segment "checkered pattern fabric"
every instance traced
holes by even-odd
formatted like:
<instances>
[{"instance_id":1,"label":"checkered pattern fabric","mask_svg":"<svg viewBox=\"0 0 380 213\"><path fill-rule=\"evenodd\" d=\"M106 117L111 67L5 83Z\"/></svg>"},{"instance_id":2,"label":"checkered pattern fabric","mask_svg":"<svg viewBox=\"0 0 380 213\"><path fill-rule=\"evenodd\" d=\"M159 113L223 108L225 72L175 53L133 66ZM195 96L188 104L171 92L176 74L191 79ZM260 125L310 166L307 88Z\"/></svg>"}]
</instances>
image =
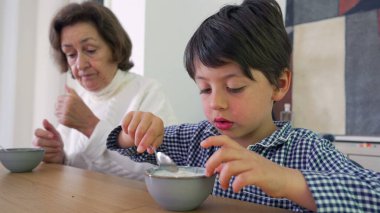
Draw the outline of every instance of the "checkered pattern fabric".
<instances>
[{"instance_id":1,"label":"checkered pattern fabric","mask_svg":"<svg viewBox=\"0 0 380 213\"><path fill-rule=\"evenodd\" d=\"M246 148L255 152L280 165L300 170L304 176L317 205L318 212L380 212L380 174L372 171L361 168L355 165L334 147L332 143L321 138L310 130L298 128L292 128L290 124L285 122L276 122L278 129L270 136L258 143ZM179 165L204 167L207 160L220 147L213 147L206 150L199 145L206 138L220 134L208 121L203 121L197 124L188 124L166 127L163 142L159 149L170 156ZM220 186L219 181L215 182L213 191L214 195L276 207L288 209L293 211L304 212L308 211L290 200L282 198L272 198L255 186L246 186L238 193L234 193L231 187L232 179L228 190L223 190ZM120 126L111 132L107 140L108 149L113 150L130 157L134 160L140 162L148 162L156 164L155 157L147 153L137 154L135 146L124 150L117 145L117 137L121 130Z\"/></svg>"}]
</instances>

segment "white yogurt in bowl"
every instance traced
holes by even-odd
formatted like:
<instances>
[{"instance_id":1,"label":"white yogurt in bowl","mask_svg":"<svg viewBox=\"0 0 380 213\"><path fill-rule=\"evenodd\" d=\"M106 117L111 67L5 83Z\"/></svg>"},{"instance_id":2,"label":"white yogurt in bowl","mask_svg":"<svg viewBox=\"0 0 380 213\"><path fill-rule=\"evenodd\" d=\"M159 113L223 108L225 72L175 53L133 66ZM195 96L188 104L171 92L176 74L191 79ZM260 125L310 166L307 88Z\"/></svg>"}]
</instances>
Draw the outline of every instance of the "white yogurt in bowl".
<instances>
[{"instance_id":1,"label":"white yogurt in bowl","mask_svg":"<svg viewBox=\"0 0 380 213\"><path fill-rule=\"evenodd\" d=\"M151 168L146 171L145 182L149 193L160 206L171 211L188 211L199 207L212 191L216 175L209 177L205 176L205 168L200 167L180 166L178 168L178 172L171 172L159 167Z\"/></svg>"},{"instance_id":2,"label":"white yogurt in bowl","mask_svg":"<svg viewBox=\"0 0 380 213\"><path fill-rule=\"evenodd\" d=\"M196 177L200 177L205 176L205 169L197 167L179 167L177 172L172 172L164 169L160 169L159 167L155 170L151 170L153 171L149 174L158 177L172 177L177 178Z\"/></svg>"}]
</instances>

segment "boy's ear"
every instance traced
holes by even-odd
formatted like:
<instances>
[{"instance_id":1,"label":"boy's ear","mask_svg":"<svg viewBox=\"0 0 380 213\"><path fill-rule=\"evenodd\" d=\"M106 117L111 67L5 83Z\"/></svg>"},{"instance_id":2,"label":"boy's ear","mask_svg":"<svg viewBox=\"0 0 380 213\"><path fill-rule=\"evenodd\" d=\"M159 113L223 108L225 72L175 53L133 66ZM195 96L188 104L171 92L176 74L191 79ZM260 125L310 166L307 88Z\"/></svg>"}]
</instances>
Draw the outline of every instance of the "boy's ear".
<instances>
[{"instance_id":1,"label":"boy's ear","mask_svg":"<svg viewBox=\"0 0 380 213\"><path fill-rule=\"evenodd\" d=\"M279 85L278 84L278 88L275 88L272 98L273 101L280 101L286 94L290 88L292 74L288 68L285 68L280 77L278 81Z\"/></svg>"}]
</instances>

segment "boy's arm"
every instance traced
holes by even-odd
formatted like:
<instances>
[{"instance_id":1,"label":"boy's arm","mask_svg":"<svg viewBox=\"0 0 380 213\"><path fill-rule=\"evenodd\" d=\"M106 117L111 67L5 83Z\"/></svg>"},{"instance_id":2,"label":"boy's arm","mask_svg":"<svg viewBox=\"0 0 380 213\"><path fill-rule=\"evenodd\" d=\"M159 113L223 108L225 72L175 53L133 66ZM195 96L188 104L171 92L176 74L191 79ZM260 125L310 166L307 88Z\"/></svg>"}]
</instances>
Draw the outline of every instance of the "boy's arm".
<instances>
[{"instance_id":1,"label":"boy's arm","mask_svg":"<svg viewBox=\"0 0 380 213\"><path fill-rule=\"evenodd\" d=\"M107 139L107 149L113 151L115 151L122 155L126 156L137 162L147 162L152 164L156 164L156 161L155 156L150 154L146 152L139 154L135 145L128 148L122 148L119 144L118 140L120 133L121 135L122 128L123 127L119 126L112 130Z\"/></svg>"},{"instance_id":2,"label":"boy's arm","mask_svg":"<svg viewBox=\"0 0 380 213\"><path fill-rule=\"evenodd\" d=\"M142 153L146 151L151 154L155 153L153 149L154 149L161 145L163 139L164 131L164 127L162 119L149 112L131 111L123 118L121 126L122 130L118 136L118 145L122 148L127 148L135 146L137 147L137 152Z\"/></svg>"},{"instance_id":3,"label":"boy's arm","mask_svg":"<svg viewBox=\"0 0 380 213\"><path fill-rule=\"evenodd\" d=\"M299 170L296 169L284 168L288 170L286 173L287 174L286 179L287 179L286 184L287 182L285 193L286 191L286 193L285 197L293 201L306 208L315 212L317 211L317 207L314 198L313 198L305 179L303 175Z\"/></svg>"},{"instance_id":4,"label":"boy's arm","mask_svg":"<svg viewBox=\"0 0 380 213\"><path fill-rule=\"evenodd\" d=\"M117 141L117 145L121 148L129 148L134 146L134 142L133 138L129 135L124 133L124 132L125 131L121 130L117 138L118 138Z\"/></svg>"},{"instance_id":5,"label":"boy's arm","mask_svg":"<svg viewBox=\"0 0 380 213\"><path fill-rule=\"evenodd\" d=\"M313 148L308 156L308 167L300 170L316 203L319 212L329 212L333 211L348 212L352 210L366 212L379 212L380 208L380 174L373 171L362 168L352 163L344 154L339 152L329 141L325 140L316 141L312 139Z\"/></svg>"},{"instance_id":6,"label":"boy's arm","mask_svg":"<svg viewBox=\"0 0 380 213\"><path fill-rule=\"evenodd\" d=\"M148 162L156 164L153 148L156 148L161 145L163 139L164 131L163 121L160 118L149 112L130 111L123 119L121 126L118 127L111 132L107 139L107 147L109 150L116 151L123 155L129 156L133 160L139 162Z\"/></svg>"}]
</instances>

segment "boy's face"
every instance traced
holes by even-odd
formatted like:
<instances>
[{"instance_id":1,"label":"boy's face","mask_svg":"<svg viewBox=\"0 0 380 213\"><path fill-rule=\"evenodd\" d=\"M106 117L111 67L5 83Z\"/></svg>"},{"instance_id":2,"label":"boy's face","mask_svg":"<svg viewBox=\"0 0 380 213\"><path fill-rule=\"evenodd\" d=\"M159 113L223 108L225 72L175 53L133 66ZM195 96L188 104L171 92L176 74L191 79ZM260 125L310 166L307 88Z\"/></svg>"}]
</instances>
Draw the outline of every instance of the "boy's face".
<instances>
[{"instance_id":1,"label":"boy's face","mask_svg":"<svg viewBox=\"0 0 380 213\"><path fill-rule=\"evenodd\" d=\"M208 120L218 129L220 133L228 136L235 140L243 146L255 143L270 135L276 128L272 120L272 114L273 100L277 99L279 90L274 87L260 71L255 70L251 70L253 76L255 80L252 80L245 76L239 65L232 63L216 68L207 67L200 63L196 63L196 70L195 81L199 89L204 112Z\"/></svg>"}]
</instances>

